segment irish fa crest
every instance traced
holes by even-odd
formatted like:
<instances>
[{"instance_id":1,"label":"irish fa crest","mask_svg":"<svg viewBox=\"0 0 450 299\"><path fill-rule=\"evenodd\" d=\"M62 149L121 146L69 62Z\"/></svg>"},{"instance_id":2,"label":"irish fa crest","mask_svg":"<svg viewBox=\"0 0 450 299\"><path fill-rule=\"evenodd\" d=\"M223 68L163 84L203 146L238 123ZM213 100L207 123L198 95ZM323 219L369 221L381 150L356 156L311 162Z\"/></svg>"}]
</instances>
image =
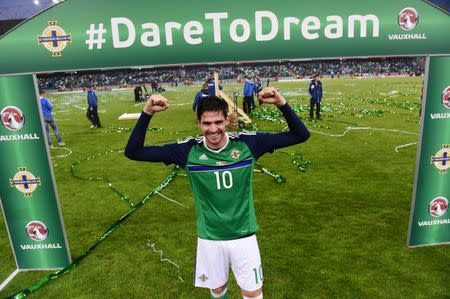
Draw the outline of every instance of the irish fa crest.
<instances>
[{"instance_id":1,"label":"irish fa crest","mask_svg":"<svg viewBox=\"0 0 450 299\"><path fill-rule=\"evenodd\" d=\"M431 157L431 164L434 164L437 169L439 169L440 173L445 173L450 166L450 145L448 144L444 144L442 149L441 149L435 154L436 155Z\"/></svg>"},{"instance_id":2,"label":"irish fa crest","mask_svg":"<svg viewBox=\"0 0 450 299\"><path fill-rule=\"evenodd\" d=\"M442 95L441 100L443 105L446 109L450 109L450 86L447 86L442 93Z\"/></svg>"},{"instance_id":3,"label":"irish fa crest","mask_svg":"<svg viewBox=\"0 0 450 299\"><path fill-rule=\"evenodd\" d=\"M238 159L240 157L241 153L239 150L232 150L230 155L232 155L230 156L234 159Z\"/></svg>"},{"instance_id":4,"label":"irish fa crest","mask_svg":"<svg viewBox=\"0 0 450 299\"><path fill-rule=\"evenodd\" d=\"M35 190L36 190L37 186L41 184L40 177L36 178L31 172L27 171L25 167L20 167L19 170L10 181L11 187L15 187L18 191L23 192L25 197L30 197Z\"/></svg>"},{"instance_id":5,"label":"irish fa crest","mask_svg":"<svg viewBox=\"0 0 450 299\"><path fill-rule=\"evenodd\" d=\"M418 12L413 8L409 7L407 7L400 11L399 15L398 16L398 23L401 28L402 29L408 31L414 29L417 24L418 24L419 18Z\"/></svg>"},{"instance_id":6,"label":"irish fa crest","mask_svg":"<svg viewBox=\"0 0 450 299\"><path fill-rule=\"evenodd\" d=\"M8 129L13 131L17 131L21 129L23 126L25 119L24 115L20 109L14 106L7 106L1 110L0 115L1 121L4 126Z\"/></svg>"},{"instance_id":7,"label":"irish fa crest","mask_svg":"<svg viewBox=\"0 0 450 299\"><path fill-rule=\"evenodd\" d=\"M38 36L38 43L44 46L48 51L52 52L52 57L57 57L61 56L61 52L66 48L67 44L71 42L71 35L65 33L64 29L57 25L57 21L48 21L49 26L44 29L41 36Z\"/></svg>"},{"instance_id":8,"label":"irish fa crest","mask_svg":"<svg viewBox=\"0 0 450 299\"><path fill-rule=\"evenodd\" d=\"M429 203L428 210L431 216L432 215L434 217L439 217L443 215L447 211L448 207L448 201L446 198L442 197L436 197Z\"/></svg>"},{"instance_id":9,"label":"irish fa crest","mask_svg":"<svg viewBox=\"0 0 450 299\"><path fill-rule=\"evenodd\" d=\"M26 226L26 231L28 236L34 241L43 241L47 238L48 234L48 230L46 226L43 222L37 221L30 221Z\"/></svg>"}]
</instances>

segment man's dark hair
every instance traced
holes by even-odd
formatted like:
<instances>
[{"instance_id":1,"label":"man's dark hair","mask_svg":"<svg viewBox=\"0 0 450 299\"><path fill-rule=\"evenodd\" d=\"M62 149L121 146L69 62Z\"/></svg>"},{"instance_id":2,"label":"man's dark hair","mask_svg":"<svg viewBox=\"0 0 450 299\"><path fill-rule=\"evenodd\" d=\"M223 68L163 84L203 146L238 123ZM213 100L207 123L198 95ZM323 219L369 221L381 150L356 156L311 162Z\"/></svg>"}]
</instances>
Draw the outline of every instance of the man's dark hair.
<instances>
[{"instance_id":1,"label":"man's dark hair","mask_svg":"<svg viewBox=\"0 0 450 299\"><path fill-rule=\"evenodd\" d=\"M227 118L228 114L228 106L227 102L223 99L216 96L210 96L203 98L200 102L197 107L197 116L198 120L200 120L203 113L207 111L211 111L222 112L225 118Z\"/></svg>"}]
</instances>

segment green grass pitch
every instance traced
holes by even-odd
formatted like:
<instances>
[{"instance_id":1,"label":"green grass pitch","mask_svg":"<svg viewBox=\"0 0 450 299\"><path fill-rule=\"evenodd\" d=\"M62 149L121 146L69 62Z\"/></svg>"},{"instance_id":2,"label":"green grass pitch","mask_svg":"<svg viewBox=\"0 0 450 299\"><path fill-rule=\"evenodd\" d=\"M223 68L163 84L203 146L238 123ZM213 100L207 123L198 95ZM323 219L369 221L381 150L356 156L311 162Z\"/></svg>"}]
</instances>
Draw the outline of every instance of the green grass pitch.
<instances>
[{"instance_id":1,"label":"green grass pitch","mask_svg":"<svg viewBox=\"0 0 450 299\"><path fill-rule=\"evenodd\" d=\"M398 147L418 141L421 78L360 79L324 80L323 119L317 122L308 121L307 82L274 82L311 130L311 138L305 143L280 150L262 157L259 161L263 167L286 178L286 182L278 183L271 175L254 172L254 199L260 228L257 234L261 251L265 279L264 294L266 298L436 298L448 296L447 284L450 271L446 262L450 255L445 246L407 249L406 242L415 168L417 145ZM85 253L107 229L131 208L129 201L136 204L157 187L171 173L173 166L131 161L124 157L123 150L135 121L117 121L119 114L140 112L144 104L134 102L132 90L98 91L100 118L104 129L90 129L86 114L86 93L47 94L54 106L56 121L68 149L51 148L52 161L71 253L74 259ZM72 270L33 293L30 298L209 298L208 290L195 289L192 285L196 243L194 205L188 182L182 171L164 190L150 198ZM170 88L163 94L172 102L169 110L155 116L151 124L155 130L147 132L147 143L160 144L198 134L194 114L191 109L193 99L200 86ZM4 222L0 221L0 282L16 269ZM258 107L253 117L257 129L261 131L281 131L285 127L274 108ZM1 299L27 287L51 272L21 272L0 294ZM232 298L241 298L230 272L230 294ZM234 90L243 90L243 85L224 84L224 91L231 96ZM303 155L301 162L310 161L305 171L300 171L294 153ZM176 263L179 267L162 259L148 244L163 252L162 257Z\"/></svg>"}]
</instances>

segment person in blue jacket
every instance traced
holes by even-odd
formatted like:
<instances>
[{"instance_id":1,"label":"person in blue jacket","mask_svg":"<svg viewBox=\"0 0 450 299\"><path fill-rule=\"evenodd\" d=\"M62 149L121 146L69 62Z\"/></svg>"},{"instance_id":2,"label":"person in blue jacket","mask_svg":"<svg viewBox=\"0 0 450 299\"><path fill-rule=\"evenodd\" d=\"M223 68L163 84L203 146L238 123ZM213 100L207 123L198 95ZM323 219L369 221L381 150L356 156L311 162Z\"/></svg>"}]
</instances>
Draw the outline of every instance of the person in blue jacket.
<instances>
[{"instance_id":1,"label":"person in blue jacket","mask_svg":"<svg viewBox=\"0 0 450 299\"><path fill-rule=\"evenodd\" d=\"M53 130L59 146L64 146L65 144L62 139L61 135L56 125L53 115L53 107L50 101L45 96L44 98L45 93L44 89L39 91L40 95L40 102L44 119L46 135L47 135L47 140L49 147L53 147L51 139L49 126L51 126Z\"/></svg>"},{"instance_id":2,"label":"person in blue jacket","mask_svg":"<svg viewBox=\"0 0 450 299\"><path fill-rule=\"evenodd\" d=\"M216 83L214 79L211 75L208 75L205 82L206 83L208 84L208 89L210 97L211 96L216 96L215 85ZM221 90L223 89L222 85L219 83L218 89Z\"/></svg>"},{"instance_id":3,"label":"person in blue jacket","mask_svg":"<svg viewBox=\"0 0 450 299\"><path fill-rule=\"evenodd\" d=\"M91 84L87 92L87 97L88 107L86 115L88 119L91 123L91 128L98 127L96 128L101 128L101 124L99 119L98 110L98 100L96 95L94 91L92 90L93 86Z\"/></svg>"},{"instance_id":4,"label":"person in blue jacket","mask_svg":"<svg viewBox=\"0 0 450 299\"><path fill-rule=\"evenodd\" d=\"M254 82L255 82L255 95L258 100L260 106L262 104L258 97L258 93L262 90L263 86L263 83L260 77L258 76L260 75L256 75Z\"/></svg>"},{"instance_id":5,"label":"person in blue jacket","mask_svg":"<svg viewBox=\"0 0 450 299\"><path fill-rule=\"evenodd\" d=\"M246 114L250 114L255 105L254 102L254 96L255 86L254 82L250 80L246 75L244 78L245 79L244 88L243 108L243 110Z\"/></svg>"},{"instance_id":6,"label":"person in blue jacket","mask_svg":"<svg viewBox=\"0 0 450 299\"><path fill-rule=\"evenodd\" d=\"M205 83L202 85L202 89L195 95L195 97L192 108L195 113L196 110L198 105L202 99L209 96L209 88L207 83Z\"/></svg>"},{"instance_id":7,"label":"person in blue jacket","mask_svg":"<svg viewBox=\"0 0 450 299\"><path fill-rule=\"evenodd\" d=\"M310 114L309 116L310 120L313 120L314 110L314 106L316 106L316 119L319 120L320 118L320 107L322 96L323 91L322 88L322 84L320 80L319 81L320 77L317 73L313 78L309 85L308 91L310 95Z\"/></svg>"}]
</instances>

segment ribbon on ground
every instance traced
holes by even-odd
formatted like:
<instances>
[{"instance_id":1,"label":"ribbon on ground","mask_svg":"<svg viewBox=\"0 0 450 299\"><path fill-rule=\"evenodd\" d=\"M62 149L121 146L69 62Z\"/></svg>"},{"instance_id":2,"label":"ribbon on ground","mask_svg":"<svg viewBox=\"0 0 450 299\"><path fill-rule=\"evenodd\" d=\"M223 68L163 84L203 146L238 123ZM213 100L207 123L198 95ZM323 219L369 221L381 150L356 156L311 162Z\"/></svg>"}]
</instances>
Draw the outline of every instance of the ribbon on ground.
<instances>
[{"instance_id":1,"label":"ribbon on ground","mask_svg":"<svg viewBox=\"0 0 450 299\"><path fill-rule=\"evenodd\" d=\"M10 299L19 299L24 298L30 294L34 292L45 285L52 280L56 279L60 277L71 270L76 266L98 246L102 242L112 234L118 227L122 223L130 216L143 206L147 202L149 198L169 185L172 180L176 177L180 166L175 166L171 173L167 176L163 182L151 192L147 195L137 204L133 207L118 220L112 224L94 244L86 251L78 257L70 264L64 268L41 279L32 284L31 286L7 298Z\"/></svg>"}]
</instances>

